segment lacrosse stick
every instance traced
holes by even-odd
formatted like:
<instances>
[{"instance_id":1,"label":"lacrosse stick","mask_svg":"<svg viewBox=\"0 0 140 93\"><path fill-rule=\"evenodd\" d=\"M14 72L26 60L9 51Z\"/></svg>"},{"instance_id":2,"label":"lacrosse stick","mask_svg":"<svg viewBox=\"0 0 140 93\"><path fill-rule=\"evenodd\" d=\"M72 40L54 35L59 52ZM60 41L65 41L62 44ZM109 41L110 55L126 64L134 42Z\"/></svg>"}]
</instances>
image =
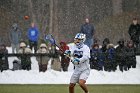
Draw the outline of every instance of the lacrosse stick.
<instances>
[{"instance_id":1,"label":"lacrosse stick","mask_svg":"<svg viewBox=\"0 0 140 93\"><path fill-rule=\"evenodd\" d=\"M54 45L59 48L59 50L63 52L63 54L70 58L72 57L64 52L66 51L64 51L57 45L55 40L53 36L51 34L47 34L49 35L46 35L45 39L49 41L52 45Z\"/></svg>"}]
</instances>

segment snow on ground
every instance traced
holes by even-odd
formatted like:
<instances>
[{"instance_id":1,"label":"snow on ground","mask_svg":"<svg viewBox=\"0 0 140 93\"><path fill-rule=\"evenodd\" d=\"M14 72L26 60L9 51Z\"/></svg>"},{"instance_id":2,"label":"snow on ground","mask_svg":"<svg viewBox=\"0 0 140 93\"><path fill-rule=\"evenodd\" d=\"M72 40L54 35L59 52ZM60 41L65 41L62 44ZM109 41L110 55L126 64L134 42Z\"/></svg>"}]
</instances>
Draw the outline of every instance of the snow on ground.
<instances>
[{"instance_id":1,"label":"snow on ground","mask_svg":"<svg viewBox=\"0 0 140 93\"><path fill-rule=\"evenodd\" d=\"M1 72L0 75L0 84L69 84L69 81L71 76L73 72L73 66L71 63L68 70L68 72L63 72L55 71L50 68L50 65L51 59L50 59L48 67L48 70L45 72L39 72L38 69L38 65L35 57L33 57L31 58L32 62L32 70L28 71L22 70L13 71L9 70ZM87 84L140 84L140 56L137 56L137 68L133 69L133 68L128 71L122 72L118 70L115 72L109 72L101 71L91 70L91 71L90 75L87 81ZM18 59L15 57L10 57L8 58L9 62L9 68L12 69L12 62L14 59ZM8 48L8 50L11 54L11 48Z\"/></svg>"}]
</instances>

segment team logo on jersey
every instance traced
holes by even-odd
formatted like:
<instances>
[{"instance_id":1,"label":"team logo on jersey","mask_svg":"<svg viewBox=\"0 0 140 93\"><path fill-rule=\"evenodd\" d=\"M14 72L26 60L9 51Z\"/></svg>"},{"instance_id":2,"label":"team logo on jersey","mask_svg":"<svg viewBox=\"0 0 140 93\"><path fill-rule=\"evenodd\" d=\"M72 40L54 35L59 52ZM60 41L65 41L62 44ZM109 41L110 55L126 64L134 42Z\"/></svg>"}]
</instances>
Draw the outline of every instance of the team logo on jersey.
<instances>
[{"instance_id":1,"label":"team logo on jersey","mask_svg":"<svg viewBox=\"0 0 140 93\"><path fill-rule=\"evenodd\" d=\"M31 36L35 36L35 34L36 34L34 30L31 31Z\"/></svg>"},{"instance_id":2,"label":"team logo on jersey","mask_svg":"<svg viewBox=\"0 0 140 93\"><path fill-rule=\"evenodd\" d=\"M83 51L79 51L75 50L73 54L75 56L73 57L82 58L83 56Z\"/></svg>"}]
</instances>

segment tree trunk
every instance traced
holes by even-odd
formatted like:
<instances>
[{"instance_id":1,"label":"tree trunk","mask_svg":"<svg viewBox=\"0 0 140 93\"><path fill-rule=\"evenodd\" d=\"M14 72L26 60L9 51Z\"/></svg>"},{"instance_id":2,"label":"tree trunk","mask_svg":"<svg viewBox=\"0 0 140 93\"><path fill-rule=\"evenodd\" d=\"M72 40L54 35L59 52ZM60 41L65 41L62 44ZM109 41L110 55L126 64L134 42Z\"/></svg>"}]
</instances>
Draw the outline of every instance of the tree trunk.
<instances>
[{"instance_id":1,"label":"tree trunk","mask_svg":"<svg viewBox=\"0 0 140 93\"><path fill-rule=\"evenodd\" d=\"M54 22L53 25L53 32L55 36L55 40L56 38L58 44L59 40L59 36L58 25L58 14L57 16L58 12L57 13L58 9L58 0L55 0L54 4L54 8L53 12L54 10L53 16L54 14L53 19L54 19L53 22Z\"/></svg>"},{"instance_id":2,"label":"tree trunk","mask_svg":"<svg viewBox=\"0 0 140 93\"><path fill-rule=\"evenodd\" d=\"M53 7L54 1L52 0L50 0L50 15L49 28L49 33L52 34L53 28Z\"/></svg>"},{"instance_id":3,"label":"tree trunk","mask_svg":"<svg viewBox=\"0 0 140 93\"><path fill-rule=\"evenodd\" d=\"M122 5L122 0L112 0L113 13L113 15L121 14L123 12Z\"/></svg>"}]
</instances>

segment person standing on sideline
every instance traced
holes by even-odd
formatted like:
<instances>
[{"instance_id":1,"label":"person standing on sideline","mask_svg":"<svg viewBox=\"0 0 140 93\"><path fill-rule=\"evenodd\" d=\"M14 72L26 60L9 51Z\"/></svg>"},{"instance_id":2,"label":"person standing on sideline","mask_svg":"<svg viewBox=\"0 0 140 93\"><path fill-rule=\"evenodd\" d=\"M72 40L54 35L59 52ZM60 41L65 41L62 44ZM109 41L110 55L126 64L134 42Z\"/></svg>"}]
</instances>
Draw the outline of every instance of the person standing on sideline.
<instances>
[{"instance_id":1,"label":"person standing on sideline","mask_svg":"<svg viewBox=\"0 0 140 93\"><path fill-rule=\"evenodd\" d=\"M128 31L128 35L129 34L131 39L134 43L137 49L138 48L140 47L140 24L138 24L138 22L137 18L133 18L133 22L130 26Z\"/></svg>"},{"instance_id":2,"label":"person standing on sideline","mask_svg":"<svg viewBox=\"0 0 140 93\"><path fill-rule=\"evenodd\" d=\"M45 72L47 70L48 62L50 59L50 57L48 56L43 56L41 55L37 57L36 58L38 62L39 70L39 72ZM47 44L46 46L45 42L42 42L40 45L39 50L38 48L37 53L42 54L49 54L49 50Z\"/></svg>"},{"instance_id":3,"label":"person standing on sideline","mask_svg":"<svg viewBox=\"0 0 140 93\"><path fill-rule=\"evenodd\" d=\"M85 25L84 23L81 27L81 29L80 33L82 33L86 35L86 39L85 43L88 47L89 45L90 50L91 49L93 44L94 44L94 36L93 38L95 30L94 27L90 22L88 18L85 19Z\"/></svg>"},{"instance_id":4,"label":"person standing on sideline","mask_svg":"<svg viewBox=\"0 0 140 93\"><path fill-rule=\"evenodd\" d=\"M74 45L70 46L70 49L65 51L66 56L67 55L70 55L71 57L71 61L74 65L75 67L74 72L71 77L69 87L69 93L74 93L74 88L77 82L79 84L82 89L83 89L84 93L89 93L88 89L86 84L85 84L87 79L90 74L90 68L89 64L90 54L90 50L88 46L84 44L85 38L85 34L81 33L77 33L74 39Z\"/></svg>"},{"instance_id":5,"label":"person standing on sideline","mask_svg":"<svg viewBox=\"0 0 140 93\"><path fill-rule=\"evenodd\" d=\"M21 30L18 25L19 24L15 23L12 25L12 27L9 34L9 39L11 43L12 49L12 53L15 53L15 49L16 49L16 53L17 53L19 49L19 45L21 38Z\"/></svg>"},{"instance_id":6,"label":"person standing on sideline","mask_svg":"<svg viewBox=\"0 0 140 93\"><path fill-rule=\"evenodd\" d=\"M31 51L34 46L34 50L35 54L37 51L38 41L39 35L39 31L37 27L36 28L34 21L32 24L31 22L31 26L28 30L28 35L30 50L31 48Z\"/></svg>"},{"instance_id":7,"label":"person standing on sideline","mask_svg":"<svg viewBox=\"0 0 140 93\"><path fill-rule=\"evenodd\" d=\"M19 58L21 62L21 69L25 70L29 70L27 71L31 70L31 56L27 56L27 54L31 54L31 52L32 52L30 48L29 49L24 41L22 41L19 45L20 47L18 53L22 55L19 57Z\"/></svg>"},{"instance_id":8,"label":"person standing on sideline","mask_svg":"<svg viewBox=\"0 0 140 93\"><path fill-rule=\"evenodd\" d=\"M127 63L127 48L124 43L125 43L124 40L125 39L121 39L118 41L119 46L117 46L115 50L116 56L115 54L116 58L116 61L119 66L120 71L123 71L121 72L126 71L128 70Z\"/></svg>"},{"instance_id":9,"label":"person standing on sideline","mask_svg":"<svg viewBox=\"0 0 140 93\"><path fill-rule=\"evenodd\" d=\"M60 44L60 49L59 53L60 51L61 61L61 67L63 71L68 71L69 61L70 63L70 58L64 55L64 51L67 50L69 50L69 47L66 43L66 42L61 41Z\"/></svg>"},{"instance_id":10,"label":"person standing on sideline","mask_svg":"<svg viewBox=\"0 0 140 93\"><path fill-rule=\"evenodd\" d=\"M5 56L8 54L8 50L6 49L6 45L4 44L0 44L0 71L3 72L1 71L9 69L8 56Z\"/></svg>"}]
</instances>

